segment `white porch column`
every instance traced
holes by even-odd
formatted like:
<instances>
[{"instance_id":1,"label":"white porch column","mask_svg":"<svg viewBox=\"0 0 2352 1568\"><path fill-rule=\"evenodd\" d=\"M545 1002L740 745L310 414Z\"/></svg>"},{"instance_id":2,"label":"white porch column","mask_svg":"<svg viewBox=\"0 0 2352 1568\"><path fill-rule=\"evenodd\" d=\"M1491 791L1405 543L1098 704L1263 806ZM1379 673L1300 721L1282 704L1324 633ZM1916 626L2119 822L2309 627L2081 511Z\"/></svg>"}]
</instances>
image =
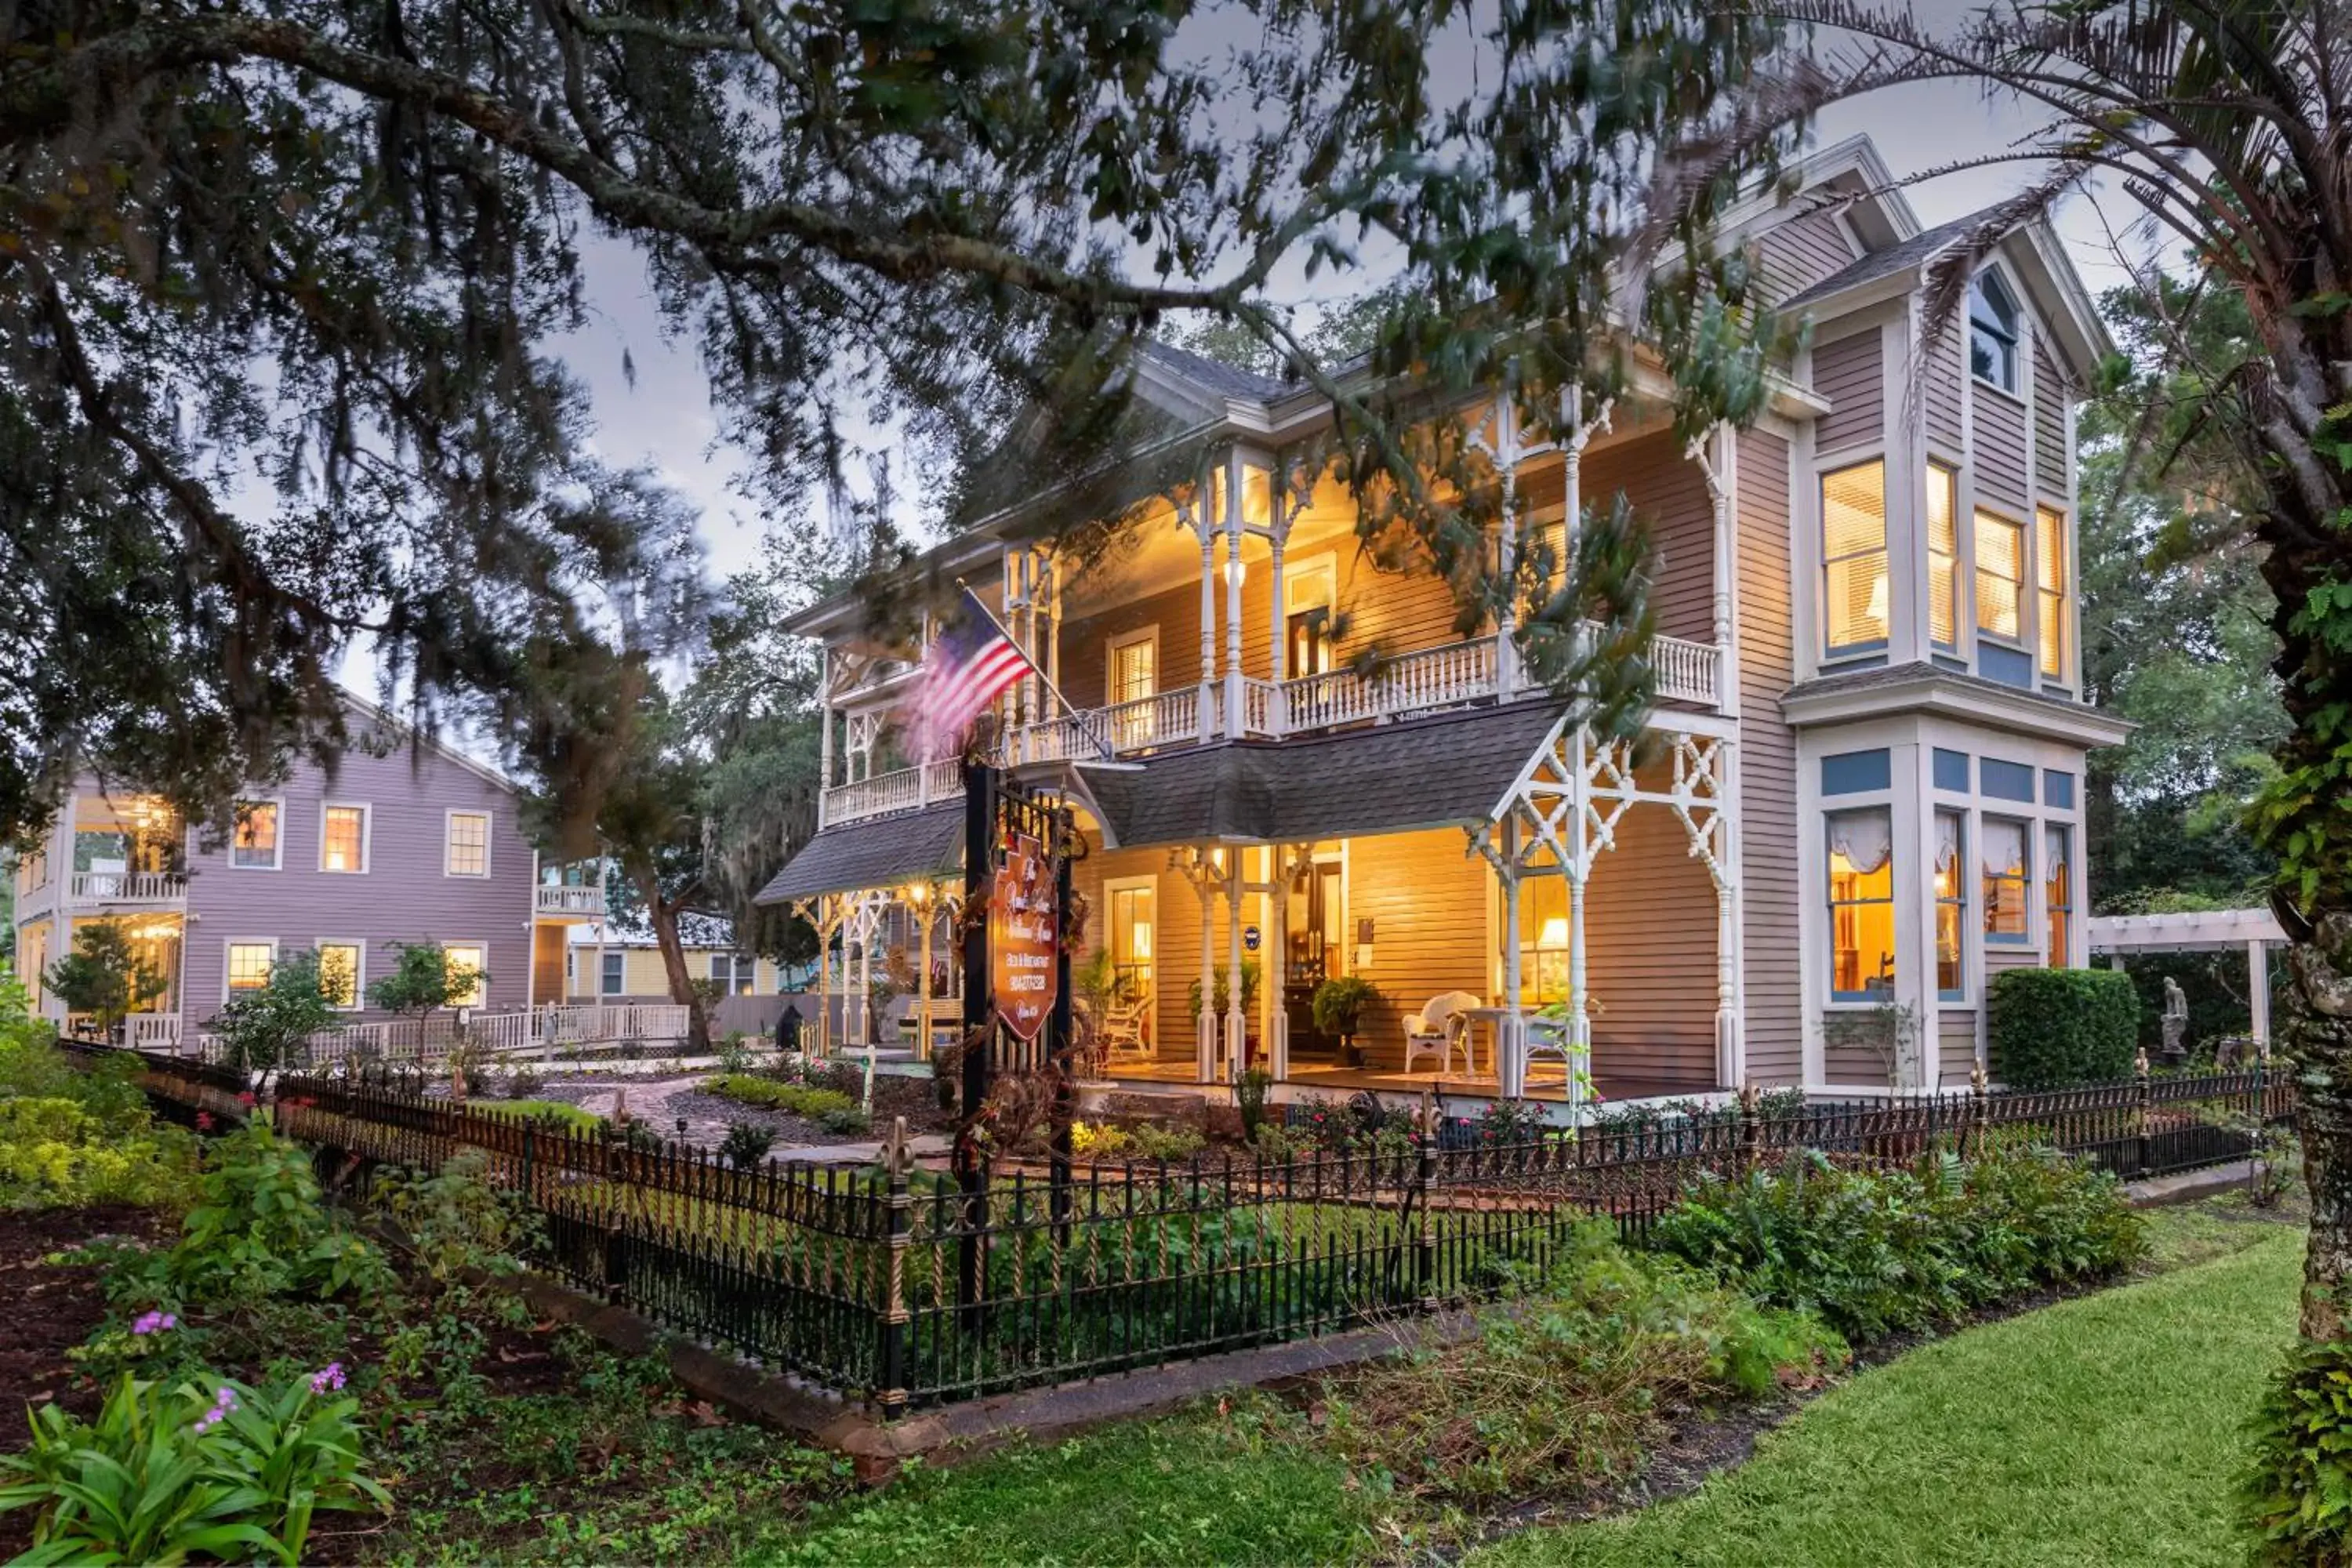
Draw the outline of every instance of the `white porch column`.
<instances>
[{"instance_id":1,"label":"white porch column","mask_svg":"<svg viewBox=\"0 0 2352 1568\"><path fill-rule=\"evenodd\" d=\"M2252 1012L2251 1031L2256 1040L2267 1047L2271 1038L2270 1002L2265 942L2256 937L2247 942L2249 993Z\"/></svg>"},{"instance_id":2,"label":"white porch column","mask_svg":"<svg viewBox=\"0 0 2352 1568\"><path fill-rule=\"evenodd\" d=\"M1226 1075L1228 1082L1238 1079L1246 1048L1246 1015L1244 1005L1242 929L1243 887L1242 848L1237 846L1228 850L1224 879L1227 910L1229 996L1225 1016Z\"/></svg>"},{"instance_id":3,"label":"white porch column","mask_svg":"<svg viewBox=\"0 0 2352 1568\"><path fill-rule=\"evenodd\" d=\"M821 727L820 787L817 806L817 826L821 831L824 826L824 796L834 783L835 711L830 700L832 679L830 653L828 649L822 652L819 687Z\"/></svg>"},{"instance_id":4,"label":"white porch column","mask_svg":"<svg viewBox=\"0 0 2352 1568\"><path fill-rule=\"evenodd\" d=\"M1269 695L1268 725L1276 735L1284 735L1287 731L1286 692L1282 683L1287 675L1286 661L1287 654L1285 571L1286 535L1279 497L1275 502L1275 525L1270 537L1269 627L1272 686Z\"/></svg>"},{"instance_id":5,"label":"white porch column","mask_svg":"<svg viewBox=\"0 0 2352 1568\"><path fill-rule=\"evenodd\" d=\"M1197 530L1201 544L1201 666L1198 722L1200 741L1205 743L1213 738L1216 728L1215 645L1216 616L1213 515L1205 494L1201 501Z\"/></svg>"},{"instance_id":6,"label":"white porch column","mask_svg":"<svg viewBox=\"0 0 2352 1568\"><path fill-rule=\"evenodd\" d=\"M1521 1001L1523 982L1522 917L1519 891L1522 837L1516 808L1505 816L1502 826L1502 850L1497 868L1504 906L1503 1020L1496 1037L1498 1091L1508 1100L1525 1096L1527 1058Z\"/></svg>"},{"instance_id":7,"label":"white porch column","mask_svg":"<svg viewBox=\"0 0 2352 1568\"><path fill-rule=\"evenodd\" d=\"M1513 510L1519 446L1515 404L1508 390L1496 398L1495 412L1496 430L1494 456L1504 497L1497 531L1497 571L1503 586L1496 619L1496 668L1497 693L1507 698L1519 685L1515 634L1517 598L1515 579L1517 520Z\"/></svg>"},{"instance_id":8,"label":"white porch column","mask_svg":"<svg viewBox=\"0 0 2352 1568\"><path fill-rule=\"evenodd\" d=\"M1238 449L1228 453L1223 464L1223 523L1227 545L1225 595L1226 605L1224 704L1223 733L1229 738L1240 737L1246 730L1242 665L1242 638L1243 518L1242 493L1244 467Z\"/></svg>"},{"instance_id":9,"label":"white porch column","mask_svg":"<svg viewBox=\"0 0 2352 1568\"><path fill-rule=\"evenodd\" d=\"M1582 864L1570 876L1570 976L1571 994L1570 1026L1570 1056L1573 1061L1590 1061L1591 1047L1591 1026L1588 1002L1586 920L1586 880L1591 867L1591 858L1580 848L1579 855Z\"/></svg>"},{"instance_id":10,"label":"white porch column","mask_svg":"<svg viewBox=\"0 0 2352 1568\"><path fill-rule=\"evenodd\" d=\"M826 910L829 895L819 895L814 904L815 923L820 940L817 980L816 1056L826 1055L830 1034L829 1024L830 957L833 936ZM599 929L597 993L601 1002L602 936Z\"/></svg>"},{"instance_id":11,"label":"white porch column","mask_svg":"<svg viewBox=\"0 0 2352 1568\"><path fill-rule=\"evenodd\" d=\"M1265 1000L1265 1033L1269 1070L1278 1082L1289 1078L1289 1044L1284 991L1286 984L1286 911L1292 853L1288 846L1268 846L1268 862L1265 957L1262 961L1262 995Z\"/></svg>"},{"instance_id":12,"label":"white porch column","mask_svg":"<svg viewBox=\"0 0 2352 1568\"><path fill-rule=\"evenodd\" d=\"M1214 884L1208 873L1210 868L1204 864L1197 867L1192 879L1200 903L1201 923L1200 1002L1195 1019L1196 1039L1196 1082L1205 1084L1216 1081L1217 1044L1220 1022L1214 1005L1214 934L1213 930Z\"/></svg>"},{"instance_id":13,"label":"white porch column","mask_svg":"<svg viewBox=\"0 0 2352 1568\"><path fill-rule=\"evenodd\" d=\"M917 1060L929 1060L931 1049L929 1007L931 996L930 942L936 903L930 884L917 884L914 889L913 909L919 930L918 991L915 1057Z\"/></svg>"}]
</instances>

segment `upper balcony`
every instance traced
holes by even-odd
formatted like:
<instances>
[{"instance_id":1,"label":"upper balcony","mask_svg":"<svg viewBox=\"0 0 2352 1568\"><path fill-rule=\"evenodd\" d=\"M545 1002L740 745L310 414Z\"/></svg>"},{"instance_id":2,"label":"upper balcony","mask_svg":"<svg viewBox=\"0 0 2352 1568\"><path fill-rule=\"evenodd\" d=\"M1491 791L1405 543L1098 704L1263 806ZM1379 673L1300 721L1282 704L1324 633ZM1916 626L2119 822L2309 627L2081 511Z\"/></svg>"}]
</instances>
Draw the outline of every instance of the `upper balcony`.
<instances>
[{"instance_id":1,"label":"upper balcony","mask_svg":"<svg viewBox=\"0 0 2352 1568\"><path fill-rule=\"evenodd\" d=\"M184 910L186 902L188 879L184 873L94 869L73 872L68 884L68 903L76 909Z\"/></svg>"},{"instance_id":2,"label":"upper balcony","mask_svg":"<svg viewBox=\"0 0 2352 1568\"><path fill-rule=\"evenodd\" d=\"M1279 681L1241 677L1227 684L1193 685L1017 729L1003 737L995 760L1005 766L1139 754L1225 737L1277 740L1359 725L1383 723L1503 698L1497 640L1488 636L1400 655L1363 669L1343 669ZM820 827L925 807L959 796L958 764L948 760L887 772L825 789L822 795ZM1653 645L1659 698L1716 710L1724 704L1722 649L1711 645L1660 636ZM1240 707L1234 724L1225 723L1229 692L1238 689Z\"/></svg>"},{"instance_id":3,"label":"upper balcony","mask_svg":"<svg viewBox=\"0 0 2352 1568\"><path fill-rule=\"evenodd\" d=\"M607 906L606 890L600 885L542 885L536 887L534 894L534 911L537 915L593 920L604 918Z\"/></svg>"}]
</instances>

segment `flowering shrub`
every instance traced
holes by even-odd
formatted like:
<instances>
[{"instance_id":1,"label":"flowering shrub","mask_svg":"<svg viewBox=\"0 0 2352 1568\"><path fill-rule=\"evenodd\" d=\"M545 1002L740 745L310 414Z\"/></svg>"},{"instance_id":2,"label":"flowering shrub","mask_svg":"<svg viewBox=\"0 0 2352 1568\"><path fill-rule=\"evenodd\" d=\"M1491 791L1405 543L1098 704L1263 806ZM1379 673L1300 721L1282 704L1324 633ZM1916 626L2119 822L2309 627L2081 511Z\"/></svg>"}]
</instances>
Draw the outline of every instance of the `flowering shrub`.
<instances>
[{"instance_id":1,"label":"flowering shrub","mask_svg":"<svg viewBox=\"0 0 2352 1568\"><path fill-rule=\"evenodd\" d=\"M85 1422L49 1404L31 1412L32 1446L0 1460L0 1510L38 1508L34 1550L17 1561L31 1563L79 1562L169 1563L199 1555L238 1563L260 1557L291 1564L300 1559L315 1511L389 1508L388 1495L368 1472L354 1421L357 1400L327 1397L343 1386L340 1363L275 1390L260 1390L206 1373L172 1387L122 1376L94 1422Z\"/></svg>"},{"instance_id":2,"label":"flowering shrub","mask_svg":"<svg viewBox=\"0 0 2352 1568\"><path fill-rule=\"evenodd\" d=\"M102 1204L178 1205L194 1196L197 1157L195 1143L183 1130L147 1121L142 1112L135 1128L114 1127L76 1100L61 1098L0 1098L0 1204L11 1206L76 1206Z\"/></svg>"}]
</instances>

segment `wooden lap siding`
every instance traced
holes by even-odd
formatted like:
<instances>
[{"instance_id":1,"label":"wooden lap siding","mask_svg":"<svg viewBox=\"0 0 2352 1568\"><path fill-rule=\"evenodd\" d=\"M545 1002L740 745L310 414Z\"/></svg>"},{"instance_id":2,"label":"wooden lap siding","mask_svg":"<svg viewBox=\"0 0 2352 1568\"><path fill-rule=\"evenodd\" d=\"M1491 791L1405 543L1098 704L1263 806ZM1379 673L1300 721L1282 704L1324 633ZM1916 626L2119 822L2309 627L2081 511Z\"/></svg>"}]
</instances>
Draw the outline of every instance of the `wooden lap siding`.
<instances>
[{"instance_id":1,"label":"wooden lap siding","mask_svg":"<svg viewBox=\"0 0 2352 1568\"><path fill-rule=\"evenodd\" d=\"M1060 635L1060 687L1072 705L1081 710L1107 706L1108 647L1114 637L1157 626L1156 690L1164 692L1199 684L1200 676L1200 591L1196 574L1176 586L1069 621ZM1216 654L1221 669L1223 657L1222 641Z\"/></svg>"},{"instance_id":2,"label":"wooden lap siding","mask_svg":"<svg viewBox=\"0 0 2352 1568\"><path fill-rule=\"evenodd\" d=\"M1801 974L1796 756L1795 736L1780 717L1779 698L1793 679L1793 635L1790 616L1790 446L1778 436L1751 429L1738 437L1738 499L1739 596L1738 636L1742 711L1738 746L1747 1075L1761 1084L1794 1084L1802 1081L1803 1017Z\"/></svg>"},{"instance_id":3,"label":"wooden lap siding","mask_svg":"<svg viewBox=\"0 0 2352 1568\"><path fill-rule=\"evenodd\" d=\"M1587 895L1587 967L1591 995L1601 1010L1593 1022L1593 1070L1603 1081L1630 1079L1696 1090L1716 1088L1715 1046L1717 893L1705 867L1689 854L1689 835L1666 806L1635 804L1615 824L1614 847L1599 855Z\"/></svg>"},{"instance_id":4,"label":"wooden lap siding","mask_svg":"<svg viewBox=\"0 0 2352 1568\"><path fill-rule=\"evenodd\" d=\"M1979 499L2012 518L2031 521L2026 491L2027 438L2025 409L2019 402L1979 383L1973 399L1973 445Z\"/></svg>"},{"instance_id":5,"label":"wooden lap siding","mask_svg":"<svg viewBox=\"0 0 2352 1568\"><path fill-rule=\"evenodd\" d=\"M1885 412L1883 333L1874 327L1821 346L1814 351L1814 387L1833 405L1817 426L1817 446L1822 452L1879 442L1884 436Z\"/></svg>"},{"instance_id":6,"label":"wooden lap siding","mask_svg":"<svg viewBox=\"0 0 2352 1568\"><path fill-rule=\"evenodd\" d=\"M1436 994L1459 989L1492 1001L1488 913L1492 879L1486 863L1466 853L1466 840L1458 827L1353 839L1348 844L1349 935L1351 940L1366 918L1374 921L1374 963L1361 972L1379 992L1379 1001L1367 1016L1360 1041L1368 1065L1381 1069L1401 1068L1404 1062L1403 1020ZM1483 1069L1487 1041L1481 1030L1479 1064Z\"/></svg>"},{"instance_id":7,"label":"wooden lap siding","mask_svg":"<svg viewBox=\"0 0 2352 1568\"><path fill-rule=\"evenodd\" d=\"M2063 499L2073 497L2072 478L2073 453L2065 437L2068 393L2045 342L2037 336L2033 356L2034 470L2037 487L2043 495Z\"/></svg>"},{"instance_id":8,"label":"wooden lap siding","mask_svg":"<svg viewBox=\"0 0 2352 1568\"><path fill-rule=\"evenodd\" d=\"M1582 468L1584 506L1596 512L1605 512L1622 490L1651 534L1654 600L1660 634L1701 641L1711 641L1713 615L1713 509L1701 471L1681 453L1669 432L1663 431L1590 452Z\"/></svg>"},{"instance_id":9,"label":"wooden lap siding","mask_svg":"<svg viewBox=\"0 0 2352 1568\"><path fill-rule=\"evenodd\" d=\"M1976 1008L1939 1010L1938 1060L1939 1087L1948 1089L1969 1087L1977 1060L1976 1052L1979 1015Z\"/></svg>"},{"instance_id":10,"label":"wooden lap siding","mask_svg":"<svg viewBox=\"0 0 2352 1568\"><path fill-rule=\"evenodd\" d=\"M1785 219L1759 238L1758 243L1765 281L1763 292L1769 301L1782 300L1844 269L1855 258L1854 249L1836 215L1822 209Z\"/></svg>"},{"instance_id":11,"label":"wooden lap siding","mask_svg":"<svg viewBox=\"0 0 2352 1568\"><path fill-rule=\"evenodd\" d=\"M1957 455L1964 447L1962 376L1964 361L1957 326L1947 326L1926 356L1923 367L1923 409L1928 439L1948 454Z\"/></svg>"}]
</instances>

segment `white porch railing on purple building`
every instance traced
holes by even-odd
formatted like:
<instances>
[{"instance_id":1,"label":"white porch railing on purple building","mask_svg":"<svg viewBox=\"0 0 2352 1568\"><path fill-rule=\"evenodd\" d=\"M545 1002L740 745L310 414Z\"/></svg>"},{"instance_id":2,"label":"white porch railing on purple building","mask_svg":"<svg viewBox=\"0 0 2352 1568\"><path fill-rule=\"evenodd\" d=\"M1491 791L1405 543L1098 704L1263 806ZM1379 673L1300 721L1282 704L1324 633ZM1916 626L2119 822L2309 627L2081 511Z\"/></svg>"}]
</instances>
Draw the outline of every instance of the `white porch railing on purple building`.
<instances>
[{"instance_id":1,"label":"white porch railing on purple building","mask_svg":"<svg viewBox=\"0 0 2352 1568\"><path fill-rule=\"evenodd\" d=\"M187 879L181 874L121 871L77 871L72 876L68 892L73 902L94 904L173 905L185 901Z\"/></svg>"}]
</instances>

